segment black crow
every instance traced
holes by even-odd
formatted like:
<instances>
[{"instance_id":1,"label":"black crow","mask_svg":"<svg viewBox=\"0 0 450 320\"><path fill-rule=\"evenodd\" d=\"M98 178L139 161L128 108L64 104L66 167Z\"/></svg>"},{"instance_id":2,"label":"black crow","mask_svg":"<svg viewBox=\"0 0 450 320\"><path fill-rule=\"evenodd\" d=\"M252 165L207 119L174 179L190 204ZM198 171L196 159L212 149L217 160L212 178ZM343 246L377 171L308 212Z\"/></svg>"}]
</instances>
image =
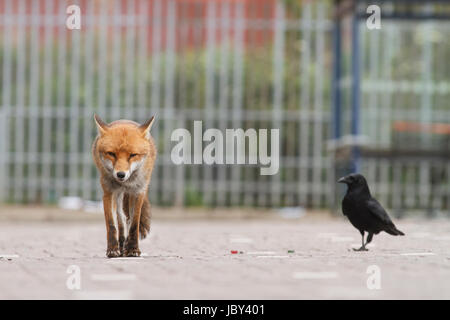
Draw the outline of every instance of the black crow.
<instances>
[{"instance_id":1,"label":"black crow","mask_svg":"<svg viewBox=\"0 0 450 320\"><path fill-rule=\"evenodd\" d=\"M395 236L399 235L403 236L405 234L397 229L384 209L377 200L372 197L366 180L361 174L351 174L338 180L338 183L345 183L348 187L347 192L342 201L342 208L343 214L347 216L352 225L359 230L362 236L362 246L354 251L369 251L364 247L371 242L373 235L383 231ZM367 240L364 244L364 233L368 232Z\"/></svg>"}]
</instances>

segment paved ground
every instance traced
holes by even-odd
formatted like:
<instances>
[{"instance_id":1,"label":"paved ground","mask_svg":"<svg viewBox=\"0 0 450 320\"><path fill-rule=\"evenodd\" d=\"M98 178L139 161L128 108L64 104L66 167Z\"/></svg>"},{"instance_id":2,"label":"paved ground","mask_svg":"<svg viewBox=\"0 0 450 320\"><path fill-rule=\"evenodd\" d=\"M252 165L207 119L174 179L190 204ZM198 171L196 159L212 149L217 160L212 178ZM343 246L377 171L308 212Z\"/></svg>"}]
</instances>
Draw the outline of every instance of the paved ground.
<instances>
[{"instance_id":1,"label":"paved ground","mask_svg":"<svg viewBox=\"0 0 450 320\"><path fill-rule=\"evenodd\" d=\"M230 221L214 220L204 221L154 220L151 236L141 243L141 250L147 255L140 259L105 259L105 230L102 222L32 222L0 223L0 280L0 299L7 299L80 299L101 298L148 299L377 299L410 299L425 298L450 299L450 220L418 221L398 221L398 227L406 233L407 237L394 237L384 234L375 237L369 252L359 253L350 250L351 245L360 245L359 233L343 220L313 220L304 218L297 220L267 220L259 221L237 220ZM381 290L370 290L367 286L367 267L378 265L381 277ZM75 286L73 270L80 270L81 290L69 290L67 282ZM244 254L231 254L230 250L244 251Z\"/></svg>"}]
</instances>

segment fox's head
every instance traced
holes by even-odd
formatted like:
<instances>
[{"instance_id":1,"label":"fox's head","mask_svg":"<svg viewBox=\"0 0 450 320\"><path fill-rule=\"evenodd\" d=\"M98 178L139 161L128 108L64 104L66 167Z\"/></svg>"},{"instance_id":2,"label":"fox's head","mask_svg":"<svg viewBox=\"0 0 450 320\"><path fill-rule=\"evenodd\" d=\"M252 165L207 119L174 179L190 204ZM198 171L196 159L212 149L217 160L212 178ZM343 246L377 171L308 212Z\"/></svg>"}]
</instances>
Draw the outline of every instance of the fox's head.
<instances>
[{"instance_id":1,"label":"fox's head","mask_svg":"<svg viewBox=\"0 0 450 320\"><path fill-rule=\"evenodd\" d=\"M120 182L124 182L128 180L134 172L138 170L144 164L146 159L151 155L157 154L151 141L150 130L154 120L154 116L141 125L132 121L124 120L117 121L107 124L96 115L94 116L99 135L97 143L97 151L101 162L106 171L110 172L116 181Z\"/></svg>"}]
</instances>

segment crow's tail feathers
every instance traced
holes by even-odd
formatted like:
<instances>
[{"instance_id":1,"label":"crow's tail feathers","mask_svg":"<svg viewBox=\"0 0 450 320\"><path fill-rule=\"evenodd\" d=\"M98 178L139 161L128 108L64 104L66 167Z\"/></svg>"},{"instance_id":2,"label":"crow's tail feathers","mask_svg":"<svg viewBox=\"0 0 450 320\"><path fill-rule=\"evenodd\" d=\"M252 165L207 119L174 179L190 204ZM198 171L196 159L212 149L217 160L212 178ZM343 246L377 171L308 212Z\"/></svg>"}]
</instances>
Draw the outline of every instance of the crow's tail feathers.
<instances>
[{"instance_id":1,"label":"crow's tail feathers","mask_svg":"<svg viewBox=\"0 0 450 320\"><path fill-rule=\"evenodd\" d=\"M389 234L396 236L401 235L399 236L404 236L405 234L401 231L397 229L393 224L392 226L388 227L385 231Z\"/></svg>"}]
</instances>

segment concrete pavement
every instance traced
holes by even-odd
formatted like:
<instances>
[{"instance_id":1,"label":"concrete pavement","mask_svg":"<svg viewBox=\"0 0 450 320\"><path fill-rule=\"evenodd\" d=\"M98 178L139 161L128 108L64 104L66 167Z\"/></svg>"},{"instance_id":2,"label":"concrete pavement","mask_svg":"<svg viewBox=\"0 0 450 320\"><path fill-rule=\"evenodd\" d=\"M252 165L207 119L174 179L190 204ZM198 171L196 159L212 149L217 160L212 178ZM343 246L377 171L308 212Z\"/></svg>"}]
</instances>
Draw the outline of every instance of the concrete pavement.
<instances>
[{"instance_id":1,"label":"concrete pavement","mask_svg":"<svg viewBox=\"0 0 450 320\"><path fill-rule=\"evenodd\" d=\"M0 299L246 299L450 299L450 220L418 221L396 220L398 227L406 233L406 237L393 237L384 233L375 237L369 252L354 252L349 248L360 245L360 233L343 219L315 220L166 220L154 219L150 237L141 243L142 258L106 259L105 254L105 229L102 221L88 222L0 222ZM233 249L244 253L231 254Z\"/></svg>"}]
</instances>

